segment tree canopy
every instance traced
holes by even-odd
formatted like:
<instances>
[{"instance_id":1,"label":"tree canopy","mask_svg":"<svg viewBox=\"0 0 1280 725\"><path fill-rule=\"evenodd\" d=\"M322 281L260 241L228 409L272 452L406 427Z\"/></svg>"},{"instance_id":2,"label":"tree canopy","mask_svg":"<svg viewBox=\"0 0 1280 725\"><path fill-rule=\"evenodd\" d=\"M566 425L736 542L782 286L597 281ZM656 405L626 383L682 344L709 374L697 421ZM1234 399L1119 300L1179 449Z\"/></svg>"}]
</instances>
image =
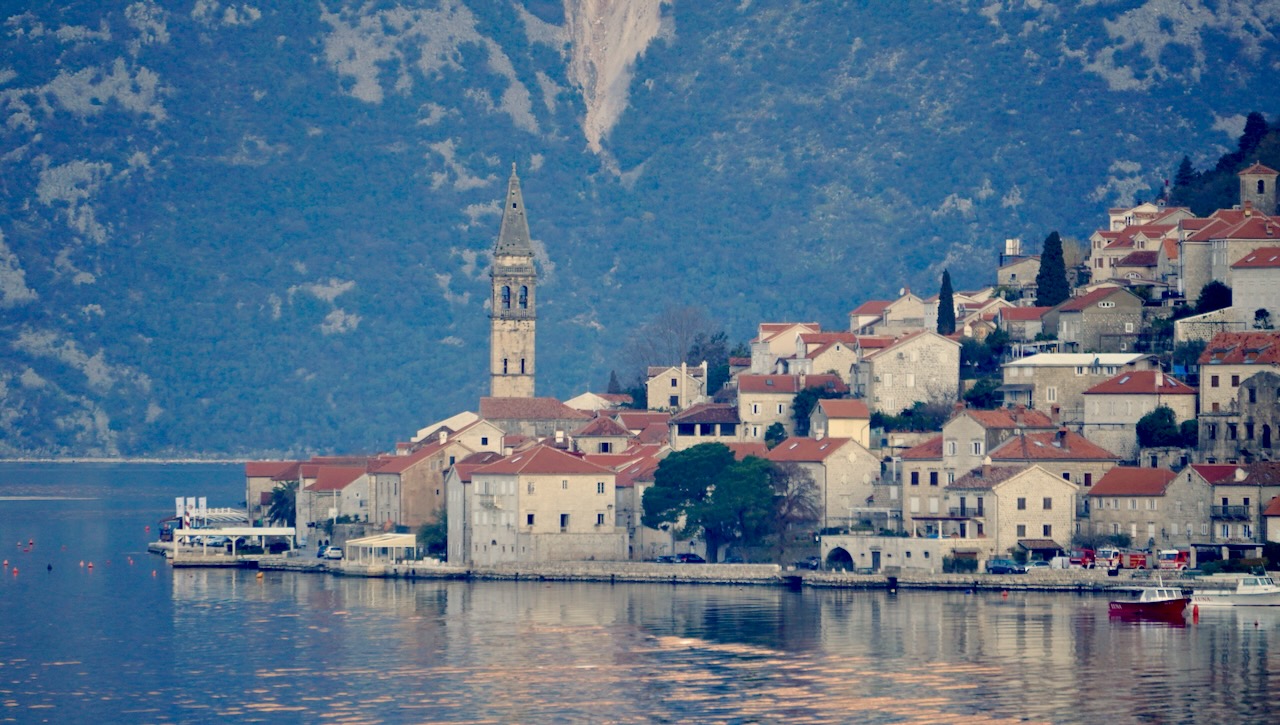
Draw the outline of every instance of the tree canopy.
<instances>
[{"instance_id":1,"label":"tree canopy","mask_svg":"<svg viewBox=\"0 0 1280 725\"><path fill-rule=\"evenodd\" d=\"M1183 445L1183 437L1174 413L1168 406L1160 406L1143 416L1138 422L1136 428L1139 448L1164 447L1175 447Z\"/></svg>"},{"instance_id":2,"label":"tree canopy","mask_svg":"<svg viewBox=\"0 0 1280 725\"><path fill-rule=\"evenodd\" d=\"M1201 290L1195 306L1195 314L1201 314L1225 308L1232 306L1232 289L1218 280L1213 280L1204 286Z\"/></svg>"},{"instance_id":3,"label":"tree canopy","mask_svg":"<svg viewBox=\"0 0 1280 725\"><path fill-rule=\"evenodd\" d=\"M944 270L942 275L938 306L937 332L942 335L949 335L955 332L956 321L954 303L954 295L949 270Z\"/></svg>"},{"instance_id":4,"label":"tree canopy","mask_svg":"<svg viewBox=\"0 0 1280 725\"><path fill-rule=\"evenodd\" d=\"M755 545L771 534L774 518L773 496L769 476L770 463L755 456L737 462L728 447L719 443L705 443L671 454L661 461L655 473L655 484L644 492L642 523L650 528L676 527L677 536L686 537L701 535L705 538L709 555L713 560L725 544Z\"/></svg>"},{"instance_id":5,"label":"tree canopy","mask_svg":"<svg viewBox=\"0 0 1280 725\"><path fill-rule=\"evenodd\" d=\"M272 491L268 512L268 518L271 523L277 523L288 526L294 526L296 519L296 499L299 481L289 481L284 483L277 484Z\"/></svg>"},{"instance_id":6,"label":"tree canopy","mask_svg":"<svg viewBox=\"0 0 1280 725\"><path fill-rule=\"evenodd\" d=\"M1070 295L1070 286L1067 279L1061 239L1057 231L1052 231L1045 240L1040 260L1040 266L1036 281L1037 286L1036 305L1052 307L1068 299Z\"/></svg>"}]
</instances>

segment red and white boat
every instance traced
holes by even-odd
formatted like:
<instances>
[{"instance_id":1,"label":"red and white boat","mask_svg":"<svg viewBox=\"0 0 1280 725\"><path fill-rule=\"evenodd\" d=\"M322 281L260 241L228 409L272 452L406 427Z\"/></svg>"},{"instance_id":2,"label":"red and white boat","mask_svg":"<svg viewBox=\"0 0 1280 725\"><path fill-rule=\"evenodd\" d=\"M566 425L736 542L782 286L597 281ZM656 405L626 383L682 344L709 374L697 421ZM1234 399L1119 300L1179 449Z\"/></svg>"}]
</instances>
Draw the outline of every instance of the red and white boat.
<instances>
[{"instance_id":1,"label":"red and white boat","mask_svg":"<svg viewBox=\"0 0 1280 725\"><path fill-rule=\"evenodd\" d=\"M1179 587L1165 587L1161 581L1157 586L1140 589L1134 599L1110 601L1109 606L1109 614L1115 617L1137 619L1181 620L1190 600Z\"/></svg>"}]
</instances>

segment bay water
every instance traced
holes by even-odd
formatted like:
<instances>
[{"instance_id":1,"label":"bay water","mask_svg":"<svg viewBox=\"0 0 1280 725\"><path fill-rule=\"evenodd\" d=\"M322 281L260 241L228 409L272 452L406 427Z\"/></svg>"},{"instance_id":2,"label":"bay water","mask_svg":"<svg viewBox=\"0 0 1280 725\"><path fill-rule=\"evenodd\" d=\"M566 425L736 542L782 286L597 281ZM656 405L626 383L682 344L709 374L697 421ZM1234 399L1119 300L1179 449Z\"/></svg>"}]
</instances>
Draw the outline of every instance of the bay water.
<instances>
[{"instance_id":1,"label":"bay water","mask_svg":"<svg viewBox=\"0 0 1280 725\"><path fill-rule=\"evenodd\" d=\"M146 549L177 496L207 496L211 506L238 505L243 499L243 467L229 464L66 464L0 463L0 556L8 562L0 576L0 722L514 722L937 723L941 722L1164 723L1270 722L1280 687L1280 656L1271 660L1271 647L1280 646L1280 613L1264 609L1206 612L1185 626L1110 621L1103 596L1031 593L883 592L691 585L631 585L359 579L317 574L220 569L173 569Z\"/></svg>"}]
</instances>

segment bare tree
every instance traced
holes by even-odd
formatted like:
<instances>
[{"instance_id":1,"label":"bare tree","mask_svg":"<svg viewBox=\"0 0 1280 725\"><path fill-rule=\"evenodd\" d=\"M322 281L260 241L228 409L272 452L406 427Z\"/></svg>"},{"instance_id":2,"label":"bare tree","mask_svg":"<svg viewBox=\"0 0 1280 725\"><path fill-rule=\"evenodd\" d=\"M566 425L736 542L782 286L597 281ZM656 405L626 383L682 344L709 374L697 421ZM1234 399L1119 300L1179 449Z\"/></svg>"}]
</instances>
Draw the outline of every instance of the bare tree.
<instances>
[{"instance_id":1,"label":"bare tree","mask_svg":"<svg viewBox=\"0 0 1280 725\"><path fill-rule=\"evenodd\" d=\"M779 560L784 555L789 532L801 527L815 528L821 516L818 487L811 473L796 462L773 463L770 468L769 475L775 503L775 516Z\"/></svg>"},{"instance_id":2,"label":"bare tree","mask_svg":"<svg viewBox=\"0 0 1280 725\"><path fill-rule=\"evenodd\" d=\"M1065 269L1070 269L1084 263L1087 255L1087 244L1074 237L1061 237L1064 266Z\"/></svg>"},{"instance_id":3,"label":"bare tree","mask_svg":"<svg viewBox=\"0 0 1280 725\"><path fill-rule=\"evenodd\" d=\"M624 347L624 358L628 367L636 369L642 380L648 367L666 365L677 365L684 360L700 334L707 338L715 334L714 326L703 308L688 306L669 306L648 323L639 329ZM687 362L701 364L699 360Z\"/></svg>"}]
</instances>

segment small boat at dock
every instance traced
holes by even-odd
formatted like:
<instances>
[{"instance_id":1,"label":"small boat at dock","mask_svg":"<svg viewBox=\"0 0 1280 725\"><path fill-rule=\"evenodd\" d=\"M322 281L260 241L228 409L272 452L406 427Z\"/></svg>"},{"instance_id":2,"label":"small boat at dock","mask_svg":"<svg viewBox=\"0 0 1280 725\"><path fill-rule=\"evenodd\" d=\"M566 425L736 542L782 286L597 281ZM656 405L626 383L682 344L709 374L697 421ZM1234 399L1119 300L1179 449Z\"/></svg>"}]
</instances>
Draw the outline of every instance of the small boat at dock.
<instances>
[{"instance_id":1,"label":"small boat at dock","mask_svg":"<svg viewBox=\"0 0 1280 725\"><path fill-rule=\"evenodd\" d=\"M1190 601L1180 588L1164 586L1162 582L1154 586L1140 589L1136 598L1124 600L1116 600L1109 602L1109 615L1123 619L1148 620L1181 621L1185 610Z\"/></svg>"},{"instance_id":2,"label":"small boat at dock","mask_svg":"<svg viewBox=\"0 0 1280 725\"><path fill-rule=\"evenodd\" d=\"M1201 607L1266 606L1280 606L1280 588L1271 576L1249 575L1238 580L1235 590L1195 590L1191 598L1191 605Z\"/></svg>"}]
</instances>

